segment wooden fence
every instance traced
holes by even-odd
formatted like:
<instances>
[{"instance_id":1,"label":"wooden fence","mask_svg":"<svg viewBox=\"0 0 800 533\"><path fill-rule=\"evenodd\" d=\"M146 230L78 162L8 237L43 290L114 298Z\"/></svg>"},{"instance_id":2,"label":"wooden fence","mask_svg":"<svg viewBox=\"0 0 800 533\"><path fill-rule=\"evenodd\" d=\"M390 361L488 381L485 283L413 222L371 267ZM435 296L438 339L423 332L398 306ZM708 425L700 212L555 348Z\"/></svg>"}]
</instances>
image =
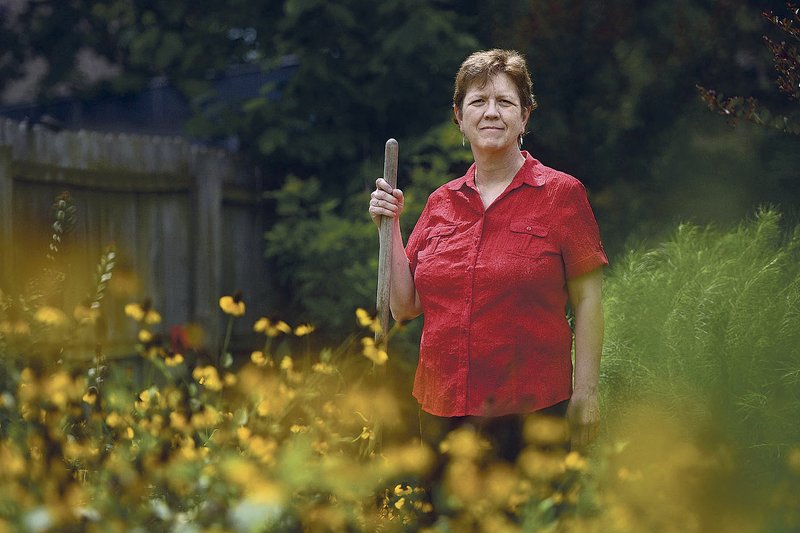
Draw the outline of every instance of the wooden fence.
<instances>
[{"instance_id":1,"label":"wooden fence","mask_svg":"<svg viewBox=\"0 0 800 533\"><path fill-rule=\"evenodd\" d=\"M9 120L0 120L0 287L8 294L23 293L25 280L43 267L52 230L51 205L58 194L67 190L77 206L77 225L65 238L58 262L68 278L62 304L67 312L93 292L93 278L100 255L109 243L115 244L118 259L103 307L108 333L107 355L124 355L132 353L137 326L123 314L124 304L149 298L164 318L161 328L166 335L173 325L196 323L206 331L209 347L218 345L224 323L218 304L219 296L241 290L248 305L248 313L236 328L243 337L258 314L268 308L269 278L264 261L262 239L264 223L256 172L245 172L230 153L189 144L185 139L91 132L54 131Z\"/></svg>"}]
</instances>

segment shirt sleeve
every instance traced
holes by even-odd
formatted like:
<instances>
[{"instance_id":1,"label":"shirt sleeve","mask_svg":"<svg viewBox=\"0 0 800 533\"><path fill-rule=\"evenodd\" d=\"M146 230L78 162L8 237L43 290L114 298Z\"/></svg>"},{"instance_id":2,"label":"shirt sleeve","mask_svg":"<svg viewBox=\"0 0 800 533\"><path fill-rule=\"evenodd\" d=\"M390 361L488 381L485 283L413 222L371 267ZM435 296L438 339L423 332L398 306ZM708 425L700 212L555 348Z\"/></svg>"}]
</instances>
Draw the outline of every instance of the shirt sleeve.
<instances>
[{"instance_id":1,"label":"shirt sleeve","mask_svg":"<svg viewBox=\"0 0 800 533\"><path fill-rule=\"evenodd\" d=\"M578 277L604 265L608 265L608 260L602 244L597 223L589 203L584 186L580 181L574 179L567 185L562 208L562 215L560 228L562 257L564 263L566 278L570 279Z\"/></svg>"}]
</instances>

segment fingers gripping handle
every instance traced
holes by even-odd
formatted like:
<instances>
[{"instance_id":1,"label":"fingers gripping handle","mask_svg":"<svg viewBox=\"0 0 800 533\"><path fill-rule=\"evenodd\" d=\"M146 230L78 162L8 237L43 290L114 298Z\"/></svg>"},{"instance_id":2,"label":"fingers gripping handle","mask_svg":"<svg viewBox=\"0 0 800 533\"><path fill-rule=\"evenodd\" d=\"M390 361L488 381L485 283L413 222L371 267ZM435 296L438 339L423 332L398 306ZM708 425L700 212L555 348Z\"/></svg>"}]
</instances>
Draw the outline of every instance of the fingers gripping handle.
<instances>
[{"instance_id":1,"label":"fingers gripping handle","mask_svg":"<svg viewBox=\"0 0 800 533\"><path fill-rule=\"evenodd\" d=\"M391 271L392 233L391 218L382 217L379 229L379 254L377 296L377 312L381 327L380 331L376 333L375 338L376 344L385 348L386 337L389 327L389 317L390 313L389 302ZM398 144L395 139L391 138L385 144L385 152L383 178L388 182L393 189L397 187Z\"/></svg>"}]
</instances>

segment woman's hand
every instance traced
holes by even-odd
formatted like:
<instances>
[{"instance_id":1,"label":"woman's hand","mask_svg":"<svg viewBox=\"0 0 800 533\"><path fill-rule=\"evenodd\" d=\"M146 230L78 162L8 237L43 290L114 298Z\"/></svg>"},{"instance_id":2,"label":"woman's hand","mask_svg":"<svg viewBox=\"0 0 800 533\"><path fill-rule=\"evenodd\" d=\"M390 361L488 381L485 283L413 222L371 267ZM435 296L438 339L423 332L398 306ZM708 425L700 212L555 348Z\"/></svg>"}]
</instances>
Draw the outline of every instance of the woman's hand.
<instances>
[{"instance_id":1,"label":"woman's hand","mask_svg":"<svg viewBox=\"0 0 800 533\"><path fill-rule=\"evenodd\" d=\"M382 178L376 179L376 190L371 193L371 198L369 206L369 213L374 223L378 226L380 226L381 217L399 218L402 213L404 206L404 197L403 192L399 189L392 189L389 183Z\"/></svg>"},{"instance_id":2,"label":"woman's hand","mask_svg":"<svg viewBox=\"0 0 800 533\"><path fill-rule=\"evenodd\" d=\"M570 427L570 431L571 449L578 451L584 449L596 439L598 432L600 420L600 410L597 390L592 391L575 390L568 405L567 412L567 417Z\"/></svg>"}]
</instances>

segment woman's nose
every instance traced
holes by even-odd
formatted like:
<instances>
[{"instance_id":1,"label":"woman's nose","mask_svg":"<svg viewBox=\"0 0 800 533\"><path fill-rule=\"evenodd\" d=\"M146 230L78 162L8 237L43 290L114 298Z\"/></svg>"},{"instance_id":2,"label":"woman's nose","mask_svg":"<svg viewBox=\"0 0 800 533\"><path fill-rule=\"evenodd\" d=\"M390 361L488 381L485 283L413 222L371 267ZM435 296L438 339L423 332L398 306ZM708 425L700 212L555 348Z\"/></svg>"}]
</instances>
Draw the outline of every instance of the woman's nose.
<instances>
[{"instance_id":1,"label":"woman's nose","mask_svg":"<svg viewBox=\"0 0 800 533\"><path fill-rule=\"evenodd\" d=\"M485 114L489 116L497 116L498 112L497 104L494 100L490 99L487 106Z\"/></svg>"}]
</instances>

